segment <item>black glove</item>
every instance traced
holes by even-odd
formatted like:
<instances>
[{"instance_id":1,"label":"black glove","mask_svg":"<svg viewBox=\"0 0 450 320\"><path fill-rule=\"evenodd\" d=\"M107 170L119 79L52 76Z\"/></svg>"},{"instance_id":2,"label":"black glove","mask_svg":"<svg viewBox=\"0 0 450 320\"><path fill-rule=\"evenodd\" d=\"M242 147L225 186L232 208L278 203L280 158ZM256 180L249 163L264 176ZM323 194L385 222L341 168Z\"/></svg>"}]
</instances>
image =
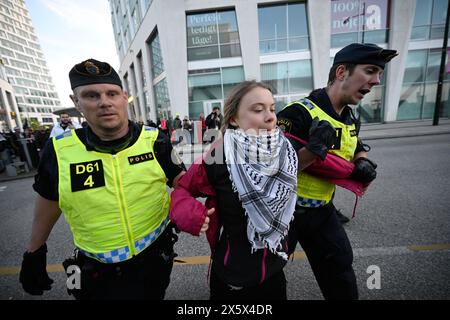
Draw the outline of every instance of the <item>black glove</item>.
<instances>
[{"instance_id":1,"label":"black glove","mask_svg":"<svg viewBox=\"0 0 450 320\"><path fill-rule=\"evenodd\" d=\"M22 266L20 272L19 280L22 284L23 289L28 293L34 295L42 295L44 290L50 290L53 281L48 275L46 269L46 259L47 247L44 243L39 249L33 252L25 252L23 256Z\"/></svg>"},{"instance_id":2,"label":"black glove","mask_svg":"<svg viewBox=\"0 0 450 320\"><path fill-rule=\"evenodd\" d=\"M336 131L328 121L324 120L319 121L318 117L315 117L312 122L311 127L309 131L309 135L310 135L308 144L305 147L310 151L318 156L323 160L325 159L327 152L334 144L336 140Z\"/></svg>"},{"instance_id":3,"label":"black glove","mask_svg":"<svg viewBox=\"0 0 450 320\"><path fill-rule=\"evenodd\" d=\"M363 183L369 183L373 181L376 177L377 173L376 171L377 165L372 161L367 158L363 157L360 157L354 161L354 165L355 165L354 169L350 176L350 178Z\"/></svg>"}]
</instances>

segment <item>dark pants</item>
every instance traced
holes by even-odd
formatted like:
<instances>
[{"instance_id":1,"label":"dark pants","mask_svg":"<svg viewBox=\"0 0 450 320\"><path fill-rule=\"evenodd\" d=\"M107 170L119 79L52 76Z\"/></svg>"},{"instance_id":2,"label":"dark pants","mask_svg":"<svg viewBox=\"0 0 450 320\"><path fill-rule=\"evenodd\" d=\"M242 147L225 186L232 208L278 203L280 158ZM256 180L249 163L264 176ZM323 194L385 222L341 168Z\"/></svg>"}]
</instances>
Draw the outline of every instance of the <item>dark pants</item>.
<instances>
[{"instance_id":1,"label":"dark pants","mask_svg":"<svg viewBox=\"0 0 450 320\"><path fill-rule=\"evenodd\" d=\"M126 261L112 264L106 264L80 254L77 263L80 267L81 271L81 290L75 290L71 292L77 300L145 300L160 300L164 299L165 293L170 281L170 276L172 269L174 256L172 231L169 226L154 243L136 256Z\"/></svg>"},{"instance_id":2,"label":"dark pants","mask_svg":"<svg viewBox=\"0 0 450 320\"><path fill-rule=\"evenodd\" d=\"M225 283L213 272L211 272L210 283L210 300L287 300L286 287L286 278L283 270L267 279L261 284L252 287L236 288Z\"/></svg>"},{"instance_id":3,"label":"dark pants","mask_svg":"<svg viewBox=\"0 0 450 320\"><path fill-rule=\"evenodd\" d=\"M358 299L358 293L355 273L352 266L353 260L353 252L348 238L345 231L337 218L334 205L330 202L328 205L318 208L312 208L296 207L295 218L291 225L289 233L289 249L290 253L294 251L297 240L305 252L319 286L325 299L329 300L334 299Z\"/></svg>"}]
</instances>

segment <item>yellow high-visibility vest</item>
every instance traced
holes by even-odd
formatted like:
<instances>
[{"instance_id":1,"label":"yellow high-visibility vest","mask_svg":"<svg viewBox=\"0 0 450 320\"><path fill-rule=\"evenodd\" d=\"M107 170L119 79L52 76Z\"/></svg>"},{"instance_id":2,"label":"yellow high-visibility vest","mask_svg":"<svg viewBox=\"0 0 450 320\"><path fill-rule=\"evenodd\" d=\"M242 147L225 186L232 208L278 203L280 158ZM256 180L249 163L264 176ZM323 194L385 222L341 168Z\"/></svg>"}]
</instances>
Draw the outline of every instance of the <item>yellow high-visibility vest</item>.
<instances>
[{"instance_id":1,"label":"yellow high-visibility vest","mask_svg":"<svg viewBox=\"0 0 450 320\"><path fill-rule=\"evenodd\" d=\"M150 245L165 228L167 224L170 199L166 186L167 178L154 154L154 145L159 130L144 126L137 141L130 147L121 151L114 155L95 151L87 151L85 146L79 139L73 130L68 134L52 138L58 162L59 182L59 206L64 214L73 234L75 245L84 252L104 262L112 263L129 259Z\"/></svg>"},{"instance_id":2,"label":"yellow high-visibility vest","mask_svg":"<svg viewBox=\"0 0 450 320\"><path fill-rule=\"evenodd\" d=\"M321 120L326 120L336 129L337 139L337 143L328 152L339 156L349 161L353 159L357 144L358 139L355 124L347 125L333 118L325 112L313 102L310 100L305 98L300 101L294 102L286 106L296 106L305 108L309 113L313 119L317 117ZM301 206L310 207L319 207L328 203L332 198L335 189L335 185L329 182L299 170L298 175L298 180L297 193L298 199L297 204Z\"/></svg>"}]
</instances>

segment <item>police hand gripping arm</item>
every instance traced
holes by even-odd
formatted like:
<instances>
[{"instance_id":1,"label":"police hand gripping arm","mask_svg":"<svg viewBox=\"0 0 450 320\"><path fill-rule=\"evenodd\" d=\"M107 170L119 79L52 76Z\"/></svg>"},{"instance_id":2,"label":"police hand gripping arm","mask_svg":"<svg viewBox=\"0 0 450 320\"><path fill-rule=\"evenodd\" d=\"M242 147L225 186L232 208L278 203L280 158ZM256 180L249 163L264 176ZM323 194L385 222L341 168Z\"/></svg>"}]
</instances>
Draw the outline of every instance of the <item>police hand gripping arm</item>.
<instances>
[{"instance_id":1,"label":"police hand gripping arm","mask_svg":"<svg viewBox=\"0 0 450 320\"><path fill-rule=\"evenodd\" d=\"M309 133L310 135L308 144L304 147L312 153L324 160L328 151L334 144L336 137L336 131L327 120L319 120L317 117L313 119Z\"/></svg>"},{"instance_id":2,"label":"police hand gripping arm","mask_svg":"<svg viewBox=\"0 0 450 320\"><path fill-rule=\"evenodd\" d=\"M350 176L350 178L354 179L355 180L366 184L371 182L376 178L377 174L376 170L377 166L374 162L365 157L358 157L354 162L354 168Z\"/></svg>"},{"instance_id":3,"label":"police hand gripping arm","mask_svg":"<svg viewBox=\"0 0 450 320\"><path fill-rule=\"evenodd\" d=\"M35 206L31 240L26 252L24 254L19 279L24 290L30 294L35 295L42 295L44 290L50 290L53 280L48 276L46 268L47 261L46 260L47 247L45 243L54 225L58 219L61 213L57 201L47 200L38 194L36 201Z\"/></svg>"}]
</instances>

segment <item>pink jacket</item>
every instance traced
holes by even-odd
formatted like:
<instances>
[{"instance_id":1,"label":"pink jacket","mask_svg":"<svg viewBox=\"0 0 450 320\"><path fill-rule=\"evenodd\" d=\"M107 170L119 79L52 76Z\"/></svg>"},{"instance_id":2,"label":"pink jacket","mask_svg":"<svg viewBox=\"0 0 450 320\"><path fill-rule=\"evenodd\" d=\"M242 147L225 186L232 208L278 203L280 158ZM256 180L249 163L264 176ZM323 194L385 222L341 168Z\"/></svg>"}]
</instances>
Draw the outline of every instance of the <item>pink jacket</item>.
<instances>
[{"instance_id":1,"label":"pink jacket","mask_svg":"<svg viewBox=\"0 0 450 320\"><path fill-rule=\"evenodd\" d=\"M328 153L324 161L318 159L305 169L305 172L309 173L318 177L320 177L330 182L353 192L357 197L361 197L364 193L368 185L366 185L360 182L350 179L350 176L354 168L354 164L334 154ZM285 136L296 140L306 146L307 142L286 132Z\"/></svg>"},{"instance_id":2,"label":"pink jacket","mask_svg":"<svg viewBox=\"0 0 450 320\"><path fill-rule=\"evenodd\" d=\"M191 234L195 236L199 236L201 227L206 219L208 209L213 208L217 208L215 195L215 190L209 182L203 161L203 156L200 156L191 166L184 176L178 181L177 188L173 191L171 195L170 218L180 230ZM207 239L212 251L216 247L219 227L218 214L216 211L210 217L209 227L206 233ZM207 197L205 204L196 200L197 197Z\"/></svg>"}]
</instances>

